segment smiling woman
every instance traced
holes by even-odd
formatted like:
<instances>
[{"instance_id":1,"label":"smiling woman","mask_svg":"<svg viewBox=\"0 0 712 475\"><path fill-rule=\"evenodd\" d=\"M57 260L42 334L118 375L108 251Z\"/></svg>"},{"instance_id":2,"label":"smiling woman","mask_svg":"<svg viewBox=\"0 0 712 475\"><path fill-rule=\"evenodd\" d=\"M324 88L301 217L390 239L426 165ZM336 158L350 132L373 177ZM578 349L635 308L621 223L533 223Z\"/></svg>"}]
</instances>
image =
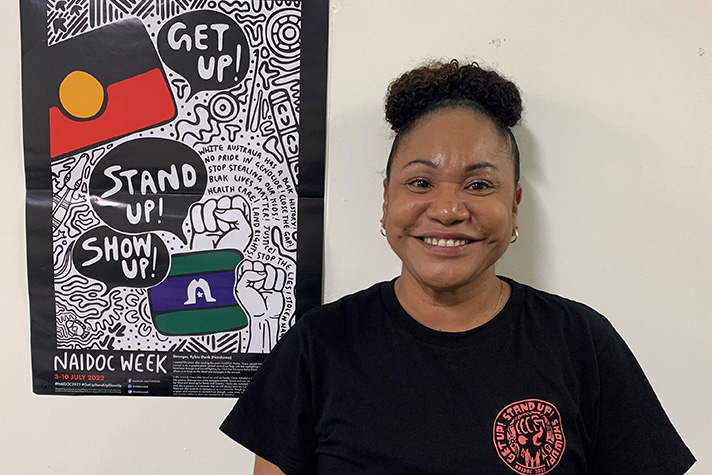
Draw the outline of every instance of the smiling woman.
<instances>
[{"instance_id":1,"label":"smiling woman","mask_svg":"<svg viewBox=\"0 0 712 475\"><path fill-rule=\"evenodd\" d=\"M516 217L522 189L515 183L513 158L506 144L490 120L464 106L456 108L450 106L430 113L419 121L401 143L394 157L389 176L384 184L383 224L389 244L403 262L402 273L395 286L397 298L412 317L429 327L449 331L462 331L477 327L493 317L499 309L506 286L495 276L494 265L506 250L516 229ZM469 310L461 309L460 304L468 306Z\"/></svg>"},{"instance_id":2,"label":"smiling woman","mask_svg":"<svg viewBox=\"0 0 712 475\"><path fill-rule=\"evenodd\" d=\"M517 87L494 71L455 61L427 65L404 74L390 85L385 115L396 133L384 179L382 231L403 265L400 276L309 312L281 339L221 427L223 431L256 454L255 474L452 474L456 473L517 474L684 474L695 460L672 426L634 356L608 321L589 307L495 275L495 263L518 237L517 216L523 190L519 184L519 150L510 128L518 122L523 108Z\"/></svg>"}]
</instances>

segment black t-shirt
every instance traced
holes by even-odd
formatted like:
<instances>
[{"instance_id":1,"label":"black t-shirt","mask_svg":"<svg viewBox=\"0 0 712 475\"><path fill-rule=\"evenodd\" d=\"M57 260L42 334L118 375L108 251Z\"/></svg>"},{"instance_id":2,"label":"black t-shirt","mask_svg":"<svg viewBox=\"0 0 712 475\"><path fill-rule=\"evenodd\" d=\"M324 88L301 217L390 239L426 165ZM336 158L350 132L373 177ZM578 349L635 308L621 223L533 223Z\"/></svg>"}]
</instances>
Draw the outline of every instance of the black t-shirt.
<instances>
[{"instance_id":1,"label":"black t-shirt","mask_svg":"<svg viewBox=\"0 0 712 475\"><path fill-rule=\"evenodd\" d=\"M225 433L255 453L277 465L285 474L523 474L678 475L686 472L695 460L672 426L634 356L608 321L587 306L507 280L512 285L512 296L497 317L476 329L459 333L438 332L421 325L403 310L395 295L392 281L380 284L309 312L281 339L221 427Z\"/></svg>"}]
</instances>

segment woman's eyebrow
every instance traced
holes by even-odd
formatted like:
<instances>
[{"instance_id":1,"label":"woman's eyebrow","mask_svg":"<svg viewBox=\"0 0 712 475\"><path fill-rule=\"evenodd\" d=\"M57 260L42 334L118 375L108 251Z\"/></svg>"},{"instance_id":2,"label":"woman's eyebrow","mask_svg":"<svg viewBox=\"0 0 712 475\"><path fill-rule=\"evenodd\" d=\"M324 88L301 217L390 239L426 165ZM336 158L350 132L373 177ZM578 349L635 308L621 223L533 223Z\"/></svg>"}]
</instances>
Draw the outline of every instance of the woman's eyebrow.
<instances>
[{"instance_id":1,"label":"woman's eyebrow","mask_svg":"<svg viewBox=\"0 0 712 475\"><path fill-rule=\"evenodd\" d=\"M438 168L438 163L434 161L430 160L420 159L414 159L416 160L412 160L404 165L403 168L404 169L412 165L417 164L422 164L427 166L431 168Z\"/></svg>"},{"instance_id":2,"label":"woman's eyebrow","mask_svg":"<svg viewBox=\"0 0 712 475\"><path fill-rule=\"evenodd\" d=\"M464 166L464 171L468 172L484 168L490 168L494 170L498 170L497 166L491 162L484 161L471 164ZM439 163L435 161L431 160L421 159L414 159L405 164L402 169L404 169L412 165L418 164L422 164L431 168L436 169L439 167Z\"/></svg>"},{"instance_id":3,"label":"woman's eyebrow","mask_svg":"<svg viewBox=\"0 0 712 475\"><path fill-rule=\"evenodd\" d=\"M494 170L498 170L497 166L490 162L485 162L479 162L478 163L470 164L464 167L464 171L467 172L473 171L479 169L486 168L490 168Z\"/></svg>"}]
</instances>

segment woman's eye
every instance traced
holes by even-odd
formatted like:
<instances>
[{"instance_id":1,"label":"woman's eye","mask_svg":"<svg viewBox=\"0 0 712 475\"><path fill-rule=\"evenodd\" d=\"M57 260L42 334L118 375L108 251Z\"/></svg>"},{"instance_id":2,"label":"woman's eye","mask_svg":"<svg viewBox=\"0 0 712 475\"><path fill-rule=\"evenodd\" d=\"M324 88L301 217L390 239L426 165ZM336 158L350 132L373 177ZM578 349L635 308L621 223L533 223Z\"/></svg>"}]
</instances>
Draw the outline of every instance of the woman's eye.
<instances>
[{"instance_id":1,"label":"woman's eye","mask_svg":"<svg viewBox=\"0 0 712 475\"><path fill-rule=\"evenodd\" d=\"M483 181L477 181L468 185L468 189L472 190L473 191L486 191L492 188L491 184L487 182Z\"/></svg>"},{"instance_id":2,"label":"woman's eye","mask_svg":"<svg viewBox=\"0 0 712 475\"><path fill-rule=\"evenodd\" d=\"M423 179L417 178L419 179L414 179L408 182L408 185L415 188L422 189L427 189L431 187L431 186L430 182L424 179Z\"/></svg>"}]
</instances>

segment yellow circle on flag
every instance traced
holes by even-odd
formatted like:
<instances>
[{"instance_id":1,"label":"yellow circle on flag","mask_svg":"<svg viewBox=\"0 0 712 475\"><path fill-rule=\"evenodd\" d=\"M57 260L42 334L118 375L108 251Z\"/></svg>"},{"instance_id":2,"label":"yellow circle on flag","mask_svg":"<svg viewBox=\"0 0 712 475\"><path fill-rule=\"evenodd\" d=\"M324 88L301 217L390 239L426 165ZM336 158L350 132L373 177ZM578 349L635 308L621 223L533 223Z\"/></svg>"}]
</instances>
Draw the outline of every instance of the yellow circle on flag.
<instances>
[{"instance_id":1,"label":"yellow circle on flag","mask_svg":"<svg viewBox=\"0 0 712 475\"><path fill-rule=\"evenodd\" d=\"M100 82L92 75L83 71L73 71L67 75L61 83L59 89L59 98L62 105L65 110L74 117L82 119L90 118L96 115L102 108L104 101L104 89Z\"/></svg>"}]
</instances>

